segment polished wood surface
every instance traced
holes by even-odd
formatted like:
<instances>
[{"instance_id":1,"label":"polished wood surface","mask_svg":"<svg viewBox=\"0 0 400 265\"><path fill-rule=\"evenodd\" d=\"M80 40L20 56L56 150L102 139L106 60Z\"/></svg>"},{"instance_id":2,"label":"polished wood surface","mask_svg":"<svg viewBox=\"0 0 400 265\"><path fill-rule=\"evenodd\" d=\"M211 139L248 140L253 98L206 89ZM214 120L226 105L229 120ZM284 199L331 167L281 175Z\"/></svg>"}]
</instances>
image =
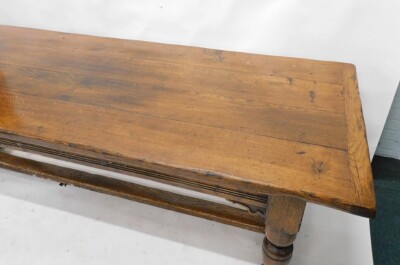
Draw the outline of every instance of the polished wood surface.
<instances>
[{"instance_id":1,"label":"polished wood surface","mask_svg":"<svg viewBox=\"0 0 400 265\"><path fill-rule=\"evenodd\" d=\"M267 193L288 195L365 216L374 216L375 201L369 157L355 68L349 64L239 53L216 50L87 36L4 26L0 26L0 145L17 148L154 179L176 185L221 195L227 198L259 205L265 205Z\"/></svg>"}]
</instances>

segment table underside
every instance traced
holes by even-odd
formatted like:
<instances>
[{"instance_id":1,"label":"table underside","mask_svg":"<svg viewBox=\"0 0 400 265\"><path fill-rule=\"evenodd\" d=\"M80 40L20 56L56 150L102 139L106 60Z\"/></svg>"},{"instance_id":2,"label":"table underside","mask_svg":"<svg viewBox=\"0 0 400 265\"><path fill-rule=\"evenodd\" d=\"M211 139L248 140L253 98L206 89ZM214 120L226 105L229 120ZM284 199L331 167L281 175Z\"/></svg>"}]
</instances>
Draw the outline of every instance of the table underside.
<instances>
[{"instance_id":1,"label":"table underside","mask_svg":"<svg viewBox=\"0 0 400 265\"><path fill-rule=\"evenodd\" d=\"M61 184L70 185L128 199L187 214L258 232L264 233L265 223L265 212L268 196L258 196L211 185L182 180L171 175L148 171L126 165L83 156L48 148L17 142L8 141L0 138L0 167L7 169L56 181ZM216 202L191 197L114 178L56 165L12 155L11 150L17 150L94 167L107 170L145 178L195 191L218 196L240 205L245 206L248 210L221 204Z\"/></svg>"}]
</instances>

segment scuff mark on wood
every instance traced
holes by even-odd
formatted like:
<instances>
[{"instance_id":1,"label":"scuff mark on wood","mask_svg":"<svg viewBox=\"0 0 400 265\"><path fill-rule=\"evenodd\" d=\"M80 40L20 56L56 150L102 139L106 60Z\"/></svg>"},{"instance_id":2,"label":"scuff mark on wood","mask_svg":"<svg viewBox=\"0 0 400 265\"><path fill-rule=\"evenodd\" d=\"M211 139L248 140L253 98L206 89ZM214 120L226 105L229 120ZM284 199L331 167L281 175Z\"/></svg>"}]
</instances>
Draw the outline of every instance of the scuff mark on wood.
<instances>
[{"instance_id":1,"label":"scuff mark on wood","mask_svg":"<svg viewBox=\"0 0 400 265\"><path fill-rule=\"evenodd\" d=\"M64 95L60 95L58 98L61 100L66 101L70 101L72 97L69 95L62 94Z\"/></svg>"},{"instance_id":2,"label":"scuff mark on wood","mask_svg":"<svg viewBox=\"0 0 400 265\"><path fill-rule=\"evenodd\" d=\"M205 52L206 54L214 57L215 61L219 62L223 62L225 59L223 55L223 51L222 50L206 49L205 48Z\"/></svg>"}]
</instances>

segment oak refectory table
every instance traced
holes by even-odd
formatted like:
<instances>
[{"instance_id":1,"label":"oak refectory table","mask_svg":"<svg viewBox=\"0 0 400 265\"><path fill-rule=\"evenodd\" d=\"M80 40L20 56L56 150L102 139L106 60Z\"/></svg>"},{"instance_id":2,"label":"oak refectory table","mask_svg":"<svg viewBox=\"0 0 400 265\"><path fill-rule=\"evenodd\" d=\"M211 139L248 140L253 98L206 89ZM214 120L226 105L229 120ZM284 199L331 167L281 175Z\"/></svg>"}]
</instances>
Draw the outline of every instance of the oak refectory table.
<instances>
[{"instance_id":1,"label":"oak refectory table","mask_svg":"<svg viewBox=\"0 0 400 265\"><path fill-rule=\"evenodd\" d=\"M289 264L296 235L299 231L306 203L311 202L366 217L374 217L376 204L366 134L358 88L355 68L352 64L259 55L200 48L79 35L5 26L0 27L0 167L55 180L60 182L114 195L264 233L263 254L265 264ZM246 207L245 209L187 196L122 180L16 156L12 150L19 150L139 177L190 190L218 196Z\"/></svg>"}]
</instances>

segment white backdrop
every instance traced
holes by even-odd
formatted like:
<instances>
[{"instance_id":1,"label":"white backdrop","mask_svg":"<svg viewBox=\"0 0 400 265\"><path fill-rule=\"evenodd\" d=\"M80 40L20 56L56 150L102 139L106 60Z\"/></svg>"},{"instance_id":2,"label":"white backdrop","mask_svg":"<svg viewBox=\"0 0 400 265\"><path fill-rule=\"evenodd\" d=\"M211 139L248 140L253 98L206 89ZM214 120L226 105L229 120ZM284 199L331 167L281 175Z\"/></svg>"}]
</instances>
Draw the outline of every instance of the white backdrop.
<instances>
[{"instance_id":1,"label":"white backdrop","mask_svg":"<svg viewBox=\"0 0 400 265\"><path fill-rule=\"evenodd\" d=\"M375 150L400 77L400 1L382 0L378 1L366 0L290 0L214 1L120 0L35 0L0 0L0 24L13 25L78 33L188 45L255 53L349 62L357 66L361 94L371 155ZM65 204L75 200L64 194L54 195L35 200L31 198L37 191L43 197L49 184L36 181L5 171L0 171L0 219L9 218L11 227L0 225L0 229L18 229L19 233L1 231L0 255L0 264L21 264L12 259L17 255L30 257L30 264L40 264L44 255L67 255L75 261L88 264L91 257L99 263L109 264L107 257L113 257L117 264L127 264L134 255L140 260L134 264L160 264L164 256L151 255L158 252L149 247L146 255L139 254L144 249L123 245L126 239L117 240L120 226L115 227L115 222L110 226L102 227L94 214L87 214L77 201L76 208L65 210ZM298 264L372 264L367 220L316 206L309 206L304 219L303 234L299 240L295 258ZM167 238L181 246L181 250L171 250L172 243L157 238L149 239L154 248L164 248L166 254L175 255L180 261L182 257L195 264L212 264L200 261L207 257L209 262L218 256L219 264L257 264L258 259L242 257L254 257L251 251L242 248L251 249L259 237L249 232L239 232L243 239L229 234L238 230L190 217L185 217L149 207L154 215L168 216L166 220L158 216L158 226L167 227ZM208 239L232 247L219 255L217 251L226 247L213 244L190 244L191 229L201 222ZM89 195L84 191L72 190L71 194L85 199L95 196L102 202L93 201L91 212L100 211L106 215L103 203L110 200L126 205L118 199L109 198L104 195ZM35 217L51 227L58 225L64 227L54 232L45 231L39 232L32 228L30 208L38 210L46 219ZM78 226L59 222L72 219L79 223L79 232L84 231L78 242L82 249L77 253L64 252L72 239L71 234ZM121 218L135 218L136 226L123 226L129 233L142 227L147 220L132 213L125 215L114 209L109 214L116 214ZM65 240L51 246L51 253L41 251L44 241L54 239L46 233L54 233ZM327 246L318 234L325 231L329 237L330 243L342 252L327 253ZM29 239L30 245L6 244L4 242ZM165 231L153 228L150 233L137 233L138 242L153 232ZM183 224L170 227L164 222L174 218ZM118 251L107 244L106 234L115 241ZM100 259L93 258L90 240L95 245ZM129 202L132 208L145 211L143 206ZM92 231L96 226L107 234ZM30 190L30 181L34 187L44 191ZM51 210L45 198L52 199ZM306 243L308 251L299 253ZM214 226L228 232L215 231ZM358 245L346 250L354 242ZM5 189L5 183L14 188ZM60 259L58 264L68 264ZM26 201L20 199L25 196L29 197ZM315 222L318 218L326 222ZM326 255L332 259L327 262ZM53 209L62 209L62 213ZM5 258L7 263L1 262Z\"/></svg>"}]
</instances>

